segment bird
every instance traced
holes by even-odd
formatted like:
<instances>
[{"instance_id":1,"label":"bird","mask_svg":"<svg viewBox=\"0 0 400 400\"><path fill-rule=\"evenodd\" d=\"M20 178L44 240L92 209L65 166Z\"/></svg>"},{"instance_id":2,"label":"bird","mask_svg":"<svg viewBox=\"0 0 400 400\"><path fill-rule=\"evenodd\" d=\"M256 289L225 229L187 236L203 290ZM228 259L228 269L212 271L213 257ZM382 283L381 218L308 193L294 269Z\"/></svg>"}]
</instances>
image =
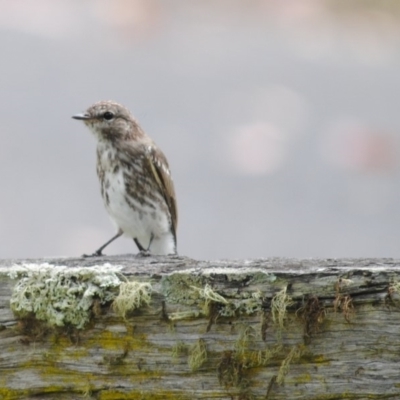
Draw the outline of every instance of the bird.
<instances>
[{"instance_id":1,"label":"bird","mask_svg":"<svg viewBox=\"0 0 400 400\"><path fill-rule=\"evenodd\" d=\"M71 116L75 119L83 121L97 140L97 173L100 184L102 198L107 212L117 228L117 233L89 256L103 256L102 251L112 242L122 235L133 239L141 255L166 255L177 254L177 223L178 219L176 195L167 158L151 138L145 133L131 113L126 107L113 101L101 101L92 105L85 112Z\"/></svg>"}]
</instances>

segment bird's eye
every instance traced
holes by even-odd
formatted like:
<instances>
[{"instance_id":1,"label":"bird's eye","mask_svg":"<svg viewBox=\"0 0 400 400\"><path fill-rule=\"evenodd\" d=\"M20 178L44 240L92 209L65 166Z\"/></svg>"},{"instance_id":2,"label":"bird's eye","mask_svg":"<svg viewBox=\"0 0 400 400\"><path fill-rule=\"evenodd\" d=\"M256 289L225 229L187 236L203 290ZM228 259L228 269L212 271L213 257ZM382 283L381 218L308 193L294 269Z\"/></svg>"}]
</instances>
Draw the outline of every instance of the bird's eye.
<instances>
[{"instance_id":1,"label":"bird's eye","mask_svg":"<svg viewBox=\"0 0 400 400\"><path fill-rule=\"evenodd\" d=\"M103 117L104 119L109 121L110 120L114 118L114 114L112 112L108 111L106 111L103 115Z\"/></svg>"}]
</instances>

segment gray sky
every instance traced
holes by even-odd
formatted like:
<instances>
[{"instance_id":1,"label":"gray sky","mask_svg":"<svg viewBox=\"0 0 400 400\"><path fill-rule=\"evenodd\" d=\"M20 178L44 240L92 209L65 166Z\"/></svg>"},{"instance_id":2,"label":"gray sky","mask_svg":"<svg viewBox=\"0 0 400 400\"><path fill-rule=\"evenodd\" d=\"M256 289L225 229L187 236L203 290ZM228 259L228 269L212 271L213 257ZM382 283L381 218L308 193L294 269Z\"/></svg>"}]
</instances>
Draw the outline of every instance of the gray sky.
<instances>
[{"instance_id":1,"label":"gray sky","mask_svg":"<svg viewBox=\"0 0 400 400\"><path fill-rule=\"evenodd\" d=\"M396 2L326 1L223 0L196 2L149 0L50 1L3 0L0 18L1 73L0 78L1 127L0 166L0 257L76 256L93 251L116 232L103 207L95 170L95 141L88 130L70 117L98 100L115 100L129 107L149 135L157 142L169 159L177 191L179 212L178 253L200 259L266 257L270 256L315 257L375 256L399 257L400 215L399 165L400 43L400 7ZM137 252L133 241L121 238L107 249L106 254Z\"/></svg>"}]
</instances>

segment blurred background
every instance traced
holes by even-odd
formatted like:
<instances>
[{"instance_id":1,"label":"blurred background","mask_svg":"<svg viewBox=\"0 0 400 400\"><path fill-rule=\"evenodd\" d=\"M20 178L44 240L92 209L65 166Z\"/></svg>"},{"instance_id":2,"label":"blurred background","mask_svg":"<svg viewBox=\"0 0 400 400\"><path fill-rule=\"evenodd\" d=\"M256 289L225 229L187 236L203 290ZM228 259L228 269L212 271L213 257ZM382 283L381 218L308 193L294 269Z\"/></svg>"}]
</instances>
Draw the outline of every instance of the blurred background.
<instances>
[{"instance_id":1,"label":"blurred background","mask_svg":"<svg viewBox=\"0 0 400 400\"><path fill-rule=\"evenodd\" d=\"M400 257L400 1L381 0L246 0L181 1L177 0L0 0L0 136L0 257L78 256L95 250L116 232L103 206L95 169L95 140L83 124L70 118L96 101L112 99L127 106L168 157L176 187L179 208L178 253L199 259L270 257ZM123 237L107 248L106 254L137 252L133 242Z\"/></svg>"}]
</instances>

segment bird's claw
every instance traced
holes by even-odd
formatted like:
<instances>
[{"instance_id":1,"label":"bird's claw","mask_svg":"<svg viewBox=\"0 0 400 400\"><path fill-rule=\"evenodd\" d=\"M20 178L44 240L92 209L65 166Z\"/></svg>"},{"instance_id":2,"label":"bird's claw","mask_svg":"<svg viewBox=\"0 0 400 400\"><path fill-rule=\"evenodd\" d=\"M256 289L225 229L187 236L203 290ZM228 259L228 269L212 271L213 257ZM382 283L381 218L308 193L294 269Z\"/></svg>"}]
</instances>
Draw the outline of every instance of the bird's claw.
<instances>
[{"instance_id":1,"label":"bird's claw","mask_svg":"<svg viewBox=\"0 0 400 400\"><path fill-rule=\"evenodd\" d=\"M101 251L97 251L92 254L83 254L82 257L85 258L100 257L104 256Z\"/></svg>"},{"instance_id":2,"label":"bird's claw","mask_svg":"<svg viewBox=\"0 0 400 400\"><path fill-rule=\"evenodd\" d=\"M136 256L139 258L150 257L151 255L150 251L148 250L140 250L137 254Z\"/></svg>"}]
</instances>

